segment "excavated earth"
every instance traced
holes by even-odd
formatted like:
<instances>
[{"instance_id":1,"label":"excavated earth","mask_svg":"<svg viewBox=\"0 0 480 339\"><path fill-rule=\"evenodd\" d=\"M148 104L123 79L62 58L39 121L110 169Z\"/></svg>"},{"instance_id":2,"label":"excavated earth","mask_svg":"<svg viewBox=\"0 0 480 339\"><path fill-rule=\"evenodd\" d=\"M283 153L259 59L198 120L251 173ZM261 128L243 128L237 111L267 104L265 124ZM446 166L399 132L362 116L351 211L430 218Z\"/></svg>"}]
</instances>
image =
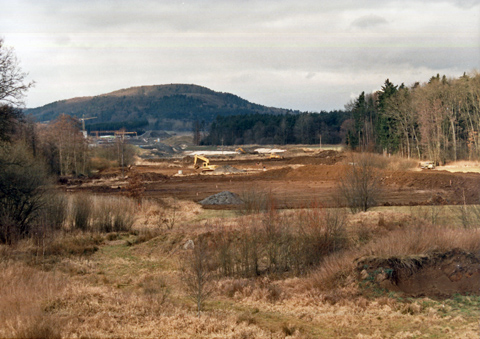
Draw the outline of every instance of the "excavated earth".
<instances>
[{"instance_id":1,"label":"excavated earth","mask_svg":"<svg viewBox=\"0 0 480 339\"><path fill-rule=\"evenodd\" d=\"M268 194L275 199L279 208L295 208L308 207L313 203L330 206L336 203L336 187L348 165L343 154L333 151L326 151L317 155L301 156L279 159L269 159L256 156L216 159L211 159L211 163L218 166L217 171L201 173L193 169L191 161L179 159L158 160L150 163L133 167L124 171L125 179L121 179L121 170L111 169L100 172L95 179L69 181L64 187L70 190L87 190L99 193L116 194L125 190L130 179L135 176L143 182L145 189L143 195L150 198L161 198L174 196L177 198L197 202L220 192L227 191L240 195L245 192L255 191ZM415 169L406 171L378 171L378 178L380 190L378 200L379 205L390 206L445 204L477 204L480 200L480 173L453 173L444 171ZM216 205L212 208L232 208L227 205Z\"/></svg>"},{"instance_id":2,"label":"excavated earth","mask_svg":"<svg viewBox=\"0 0 480 339\"><path fill-rule=\"evenodd\" d=\"M99 194L122 194L128 189L128 185L132 178L137 178L144 186L143 196L155 199L173 197L198 203L203 200L203 208L220 209L239 208L234 204L222 204L227 191L237 197L249 192L266 193L274 199L278 208L299 208L308 207L315 203L325 206L334 206L336 188L348 164L343 154L332 151L313 155L304 155L271 160L260 156L238 156L234 158L211 158L211 164L217 165L220 170L215 173L200 173L193 169L191 159L177 159L161 160L133 167L124 171L126 178L121 178L121 171L117 169L108 170L98 174L97 178L62 182L65 189L69 191L85 190ZM480 294L480 255L455 250L447 253L431 253L427 256L407 259L391 258L386 259L368 258L358 263L358 272L362 279L375 282L381 287L402 292L414 296L426 295L431 296L444 296L456 293L469 293ZM417 169L402 171L378 170L378 179L380 186L378 204L385 206L405 206L449 204L478 204L480 200L480 174L429 170Z\"/></svg>"},{"instance_id":3,"label":"excavated earth","mask_svg":"<svg viewBox=\"0 0 480 339\"><path fill-rule=\"evenodd\" d=\"M418 297L422 296L447 297L457 294L480 294L480 254L469 253L459 249L455 249L447 252L436 252L426 255L409 258L390 258L386 259L372 258L365 258L357 261L357 270L361 281L375 284L379 287L392 291L399 291L411 296Z\"/></svg>"}]
</instances>

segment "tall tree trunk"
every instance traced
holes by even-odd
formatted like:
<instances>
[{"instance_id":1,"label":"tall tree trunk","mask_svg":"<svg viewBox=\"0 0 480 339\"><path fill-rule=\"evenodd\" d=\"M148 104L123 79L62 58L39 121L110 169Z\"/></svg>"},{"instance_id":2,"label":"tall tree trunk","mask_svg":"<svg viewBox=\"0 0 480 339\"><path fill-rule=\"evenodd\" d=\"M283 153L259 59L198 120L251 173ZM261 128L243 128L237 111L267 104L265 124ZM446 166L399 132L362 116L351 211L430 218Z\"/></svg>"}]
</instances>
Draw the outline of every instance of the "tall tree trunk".
<instances>
[{"instance_id":1,"label":"tall tree trunk","mask_svg":"<svg viewBox=\"0 0 480 339\"><path fill-rule=\"evenodd\" d=\"M457 161L457 147L456 132L454 119L450 119L451 129L452 129L453 147L454 157L454 161Z\"/></svg>"}]
</instances>

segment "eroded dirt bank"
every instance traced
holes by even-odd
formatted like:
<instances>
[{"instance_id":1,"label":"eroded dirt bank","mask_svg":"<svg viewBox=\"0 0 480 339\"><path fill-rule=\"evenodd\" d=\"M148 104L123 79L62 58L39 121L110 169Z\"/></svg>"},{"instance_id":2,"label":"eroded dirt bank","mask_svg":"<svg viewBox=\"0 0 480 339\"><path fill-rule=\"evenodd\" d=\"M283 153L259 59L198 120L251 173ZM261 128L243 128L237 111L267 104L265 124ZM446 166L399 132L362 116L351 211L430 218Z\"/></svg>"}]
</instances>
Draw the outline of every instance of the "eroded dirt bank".
<instances>
[{"instance_id":1,"label":"eroded dirt bank","mask_svg":"<svg viewBox=\"0 0 480 339\"><path fill-rule=\"evenodd\" d=\"M480 291L480 254L467 252L459 249L455 249L447 252L436 252L426 255L400 258L394 257L386 259L374 258L362 258L357 263L357 270L361 280L375 284L379 287L389 290L402 292L410 296L449 297L455 294L471 294L478 295Z\"/></svg>"}]
</instances>

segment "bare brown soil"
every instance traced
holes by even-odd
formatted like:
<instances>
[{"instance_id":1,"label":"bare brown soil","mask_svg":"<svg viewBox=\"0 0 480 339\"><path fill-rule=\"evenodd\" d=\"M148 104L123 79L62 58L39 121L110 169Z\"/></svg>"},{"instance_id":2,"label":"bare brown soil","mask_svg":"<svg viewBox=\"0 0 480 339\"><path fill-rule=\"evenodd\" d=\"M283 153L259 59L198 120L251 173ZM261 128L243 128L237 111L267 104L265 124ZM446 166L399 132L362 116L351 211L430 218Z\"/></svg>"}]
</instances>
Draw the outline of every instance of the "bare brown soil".
<instances>
[{"instance_id":1,"label":"bare brown soil","mask_svg":"<svg viewBox=\"0 0 480 339\"><path fill-rule=\"evenodd\" d=\"M146 165L140 165L124 171L127 181L120 178L121 173L120 169L110 169L98 174L99 178L111 179L107 181L98 180L94 185L85 182L73 181L69 188L90 190L99 193L118 193L124 190L129 177L139 176L145 185L145 196L151 198L175 197L179 199L197 202L219 192L228 191L241 195L245 192L253 190L271 195L275 200L279 208L294 208L307 207L314 202L330 207L334 202L337 182L342 176L347 165L343 154L333 151L326 151L316 155L271 160L257 156L241 156L234 158L212 159L211 163L220 166L231 166L246 172L226 174L200 173L194 169L190 160L165 160ZM426 170L418 171L396 171L380 170L379 175L382 191L378 200L380 205L388 206L446 204L471 204L478 203L480 196L480 173L456 173Z\"/></svg>"},{"instance_id":2,"label":"bare brown soil","mask_svg":"<svg viewBox=\"0 0 480 339\"><path fill-rule=\"evenodd\" d=\"M357 265L357 269L365 278L369 278L377 282L380 286L389 290L400 291L415 297L427 296L444 297L449 297L455 294L477 294L480 289L480 272L479 268L480 260L480 255L469 253L455 248L454 250L444 253L439 252L412 258L391 258L385 259L373 258L360 260Z\"/></svg>"}]
</instances>

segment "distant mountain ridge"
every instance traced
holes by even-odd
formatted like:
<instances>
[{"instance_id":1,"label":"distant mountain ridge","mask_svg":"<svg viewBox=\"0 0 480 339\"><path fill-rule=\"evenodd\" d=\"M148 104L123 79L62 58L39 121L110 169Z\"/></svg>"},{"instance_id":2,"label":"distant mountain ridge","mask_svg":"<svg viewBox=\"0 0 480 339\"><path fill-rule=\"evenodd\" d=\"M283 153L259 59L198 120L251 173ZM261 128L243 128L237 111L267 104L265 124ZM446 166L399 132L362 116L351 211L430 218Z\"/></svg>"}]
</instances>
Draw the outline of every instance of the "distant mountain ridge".
<instances>
[{"instance_id":1,"label":"distant mountain ridge","mask_svg":"<svg viewBox=\"0 0 480 339\"><path fill-rule=\"evenodd\" d=\"M205 87L189 84L170 84L166 85L157 85L133 87L91 97L81 97L58 101L36 108L25 110L26 114L30 114L40 121L46 121L53 120L61 114L66 114L78 117L95 117L95 119L87 120L85 124L91 128L108 128L109 124L114 124L116 128L123 123L127 126L142 126L146 129L183 130L190 130L196 121L207 124L211 122L218 116L225 116L249 114L284 114L293 111L279 108L268 107L252 103L233 94L214 91Z\"/></svg>"}]
</instances>

